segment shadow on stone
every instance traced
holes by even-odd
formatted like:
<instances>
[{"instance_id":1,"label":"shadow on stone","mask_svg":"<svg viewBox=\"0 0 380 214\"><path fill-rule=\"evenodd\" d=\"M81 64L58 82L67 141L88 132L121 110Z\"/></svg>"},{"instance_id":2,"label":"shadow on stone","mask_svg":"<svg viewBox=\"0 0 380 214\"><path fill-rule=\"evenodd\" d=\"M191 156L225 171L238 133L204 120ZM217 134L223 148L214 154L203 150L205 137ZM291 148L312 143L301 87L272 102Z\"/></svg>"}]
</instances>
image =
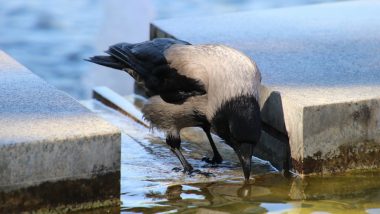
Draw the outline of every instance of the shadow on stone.
<instances>
[{"instance_id":1,"label":"shadow on stone","mask_svg":"<svg viewBox=\"0 0 380 214\"><path fill-rule=\"evenodd\" d=\"M282 107L282 102L280 94L277 92L271 92L265 101L265 103L261 105L262 107L261 111L262 119L262 136L260 142L257 146L255 150L254 155L262 159L270 161L272 165L276 167L279 170L284 170L285 173L288 173L291 168L291 162L290 160L291 156L290 151L289 138L286 133L286 129L284 119L284 113ZM274 127L268 124L273 124L277 127ZM277 105L276 109L272 108Z\"/></svg>"}]
</instances>

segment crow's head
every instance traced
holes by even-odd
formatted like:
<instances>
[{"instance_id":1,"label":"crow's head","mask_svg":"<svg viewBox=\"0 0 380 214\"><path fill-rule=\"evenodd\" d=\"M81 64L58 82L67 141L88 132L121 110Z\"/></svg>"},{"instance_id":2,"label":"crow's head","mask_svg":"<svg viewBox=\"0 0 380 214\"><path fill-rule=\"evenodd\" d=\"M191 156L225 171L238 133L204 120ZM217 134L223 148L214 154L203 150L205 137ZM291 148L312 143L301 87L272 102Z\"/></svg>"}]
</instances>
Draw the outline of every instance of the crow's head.
<instances>
[{"instance_id":1,"label":"crow's head","mask_svg":"<svg viewBox=\"0 0 380 214\"><path fill-rule=\"evenodd\" d=\"M226 143L232 147L236 153L242 165L245 178L247 181L250 176L252 155L255 145L259 142L261 134L261 128L260 109L256 97L247 95L241 95L233 98L223 104L214 115L212 121L212 125L216 133L226 141Z\"/></svg>"}]
</instances>

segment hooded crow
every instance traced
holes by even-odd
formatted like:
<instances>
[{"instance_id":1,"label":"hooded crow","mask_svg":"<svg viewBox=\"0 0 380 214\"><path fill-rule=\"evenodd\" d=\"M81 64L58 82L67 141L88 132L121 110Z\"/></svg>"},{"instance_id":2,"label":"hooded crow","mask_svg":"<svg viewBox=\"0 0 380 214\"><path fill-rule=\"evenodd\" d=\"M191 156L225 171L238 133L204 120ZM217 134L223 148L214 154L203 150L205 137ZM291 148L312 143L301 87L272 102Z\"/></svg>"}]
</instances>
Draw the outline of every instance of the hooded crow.
<instances>
[{"instance_id":1,"label":"hooded crow","mask_svg":"<svg viewBox=\"0 0 380 214\"><path fill-rule=\"evenodd\" d=\"M245 179L248 180L250 176L253 149L260 139L261 129L260 108L258 103L261 75L255 63L248 57L235 49L222 45L192 45L187 42L170 38L160 38L136 44L121 43L110 46L106 52L109 56L92 56L88 61L105 66L125 71L131 75L138 83L143 85L148 94L152 95L142 110L146 120L150 121L153 127L163 130L166 134L166 143L170 146L171 150L179 159L186 172L192 172L193 168L184 157L180 149L181 140L179 134L181 129L187 127L201 127L205 132L211 145L214 155L212 159L205 160L212 163L221 163L222 159L212 139L210 131L221 137L236 153L242 165Z\"/></svg>"}]
</instances>

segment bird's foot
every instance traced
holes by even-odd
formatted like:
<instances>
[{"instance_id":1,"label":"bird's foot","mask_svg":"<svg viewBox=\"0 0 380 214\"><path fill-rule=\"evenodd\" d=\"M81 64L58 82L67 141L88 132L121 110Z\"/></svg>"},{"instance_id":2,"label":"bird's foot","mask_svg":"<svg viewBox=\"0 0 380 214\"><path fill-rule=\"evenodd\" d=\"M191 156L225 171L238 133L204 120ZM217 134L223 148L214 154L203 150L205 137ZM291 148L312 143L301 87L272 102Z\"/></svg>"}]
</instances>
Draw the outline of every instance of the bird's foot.
<instances>
[{"instance_id":1,"label":"bird's foot","mask_svg":"<svg viewBox=\"0 0 380 214\"><path fill-rule=\"evenodd\" d=\"M208 172L204 172L200 170L196 169L197 170L190 169L192 170L188 169L187 170L185 169L183 170L179 167L175 167L171 170L177 172L178 172L182 171L187 174L191 177L197 175L202 175L206 177L214 177L214 174Z\"/></svg>"},{"instance_id":2,"label":"bird's foot","mask_svg":"<svg viewBox=\"0 0 380 214\"><path fill-rule=\"evenodd\" d=\"M215 156L211 159L208 157L203 157L202 160L203 161L210 164L215 165L220 164L224 161L223 160L220 156Z\"/></svg>"},{"instance_id":3,"label":"bird's foot","mask_svg":"<svg viewBox=\"0 0 380 214\"><path fill-rule=\"evenodd\" d=\"M179 167L175 167L171 170L177 172L183 171L185 173L189 173L193 171L193 167L190 165L185 165L183 169Z\"/></svg>"},{"instance_id":4,"label":"bird's foot","mask_svg":"<svg viewBox=\"0 0 380 214\"><path fill-rule=\"evenodd\" d=\"M197 170L193 170L189 172L188 171L188 175L190 175L190 177L197 175L202 175L208 178L209 177L215 177L215 175L211 173L207 172L204 172L200 170L196 169Z\"/></svg>"},{"instance_id":5,"label":"bird's foot","mask_svg":"<svg viewBox=\"0 0 380 214\"><path fill-rule=\"evenodd\" d=\"M177 172L181 171L182 169L179 167L174 167L172 170L172 171Z\"/></svg>"}]
</instances>

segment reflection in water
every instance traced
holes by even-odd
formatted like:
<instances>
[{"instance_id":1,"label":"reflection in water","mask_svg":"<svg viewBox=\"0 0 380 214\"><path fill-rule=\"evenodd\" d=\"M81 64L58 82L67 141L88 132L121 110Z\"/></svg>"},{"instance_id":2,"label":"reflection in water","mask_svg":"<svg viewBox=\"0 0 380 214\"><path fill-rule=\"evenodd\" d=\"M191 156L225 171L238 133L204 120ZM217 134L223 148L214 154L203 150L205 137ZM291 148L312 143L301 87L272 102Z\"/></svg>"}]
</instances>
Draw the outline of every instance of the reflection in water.
<instances>
[{"instance_id":1,"label":"reflection in water","mask_svg":"<svg viewBox=\"0 0 380 214\"><path fill-rule=\"evenodd\" d=\"M342 176L320 177L308 177L303 179L299 177L286 178L279 174L269 174L256 177L254 182L247 184L235 181L200 183L181 185L173 185L169 186L162 193L158 192L154 194L147 193L145 196L147 201L156 201L149 207L125 207L123 211L134 212L162 212L175 211L187 213L255 213L273 212L274 213L292 212L299 213L310 213L316 211L332 213L376 213L380 208L380 172L364 172L362 171Z\"/></svg>"}]
</instances>

